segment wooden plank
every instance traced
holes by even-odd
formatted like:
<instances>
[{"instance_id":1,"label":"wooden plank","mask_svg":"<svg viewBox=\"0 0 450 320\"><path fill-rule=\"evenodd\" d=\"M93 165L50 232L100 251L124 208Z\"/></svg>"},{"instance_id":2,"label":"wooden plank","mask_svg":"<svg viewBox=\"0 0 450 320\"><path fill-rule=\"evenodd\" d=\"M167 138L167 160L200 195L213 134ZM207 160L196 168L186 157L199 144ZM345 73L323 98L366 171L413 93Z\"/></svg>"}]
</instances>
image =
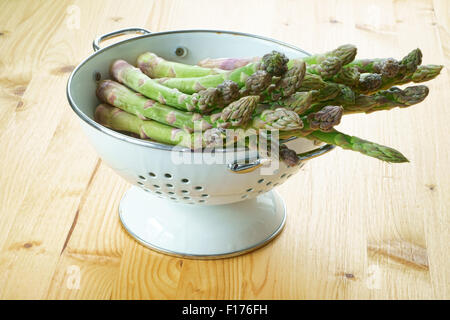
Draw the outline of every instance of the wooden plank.
<instances>
[{"instance_id":1,"label":"wooden plank","mask_svg":"<svg viewBox=\"0 0 450 320\"><path fill-rule=\"evenodd\" d=\"M119 223L117 209L121 196L129 185L119 177L109 168L104 165L99 165L93 180L84 194L77 211L77 217L74 221L72 232L68 234L65 245L62 249L61 255L52 278L47 298L54 299L107 299L111 298L113 287L118 276L120 264L125 244L134 241L127 236ZM79 275L79 286L73 286L73 279L75 275Z\"/></svg>"},{"instance_id":2,"label":"wooden plank","mask_svg":"<svg viewBox=\"0 0 450 320\"><path fill-rule=\"evenodd\" d=\"M37 65L30 65L31 77L24 99L29 98L26 111L16 112L2 135L1 150L9 150L1 160L2 176L2 194L5 198L2 202L2 215L8 214L8 219L1 227L6 229L1 233L2 259L5 263L1 267L1 294L11 298L41 298L45 296L61 251L74 220L80 200L90 180L98 159L92 149L86 149L87 142L84 136L80 134L79 124L66 104L65 87L68 74L72 69L67 67L76 63L67 64L67 60L73 58L71 50L76 51L77 61L81 60L95 35L100 34L97 29L87 26L91 31L88 35L81 29L69 29L66 23L65 14L69 3L59 2L60 6L52 6L50 2L44 2L37 14L42 14L40 20L44 22L49 10L54 10L51 17L59 17L58 21L47 21L46 27L51 29L43 29L42 39L32 39L32 43L44 43L42 48L32 56ZM111 29L115 23L111 18L126 6L109 7L105 11L100 2L88 9L89 0L75 4L80 6L80 23L89 23L103 17L108 20ZM28 20L20 25L28 31L32 28L33 20ZM13 261L22 267L10 270L10 264ZM77 39L82 39L83 46L74 48Z\"/></svg>"}]
</instances>

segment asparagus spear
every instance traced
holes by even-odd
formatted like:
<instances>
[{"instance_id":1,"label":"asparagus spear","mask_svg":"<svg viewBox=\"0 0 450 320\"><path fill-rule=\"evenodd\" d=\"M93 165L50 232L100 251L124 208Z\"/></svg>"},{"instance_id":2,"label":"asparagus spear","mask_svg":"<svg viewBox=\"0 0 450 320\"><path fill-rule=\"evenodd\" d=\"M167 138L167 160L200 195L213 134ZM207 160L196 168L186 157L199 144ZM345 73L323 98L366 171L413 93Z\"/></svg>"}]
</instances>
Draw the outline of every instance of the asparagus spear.
<instances>
[{"instance_id":1,"label":"asparagus spear","mask_svg":"<svg viewBox=\"0 0 450 320\"><path fill-rule=\"evenodd\" d=\"M354 104L342 104L345 114L354 113L369 113L384 110L389 110L396 107L405 108L421 102L426 98L429 92L428 87L421 85L417 86L412 86L408 87L403 90L397 87L393 87L387 90L380 91L373 95L360 95L356 96Z\"/></svg>"},{"instance_id":2,"label":"asparagus spear","mask_svg":"<svg viewBox=\"0 0 450 320\"><path fill-rule=\"evenodd\" d=\"M175 88L185 93L192 93L209 88L216 87L226 80L232 80L241 88L246 85L245 80L257 71L260 70L266 71L271 76L282 76L287 70L287 64L288 60L284 54L274 51L271 53L264 55L260 62L251 63L231 71L199 77L194 76L182 78L160 78L157 81L167 87L171 88ZM184 65L187 69L192 66ZM184 75L188 75L187 71Z\"/></svg>"},{"instance_id":3,"label":"asparagus spear","mask_svg":"<svg viewBox=\"0 0 450 320\"><path fill-rule=\"evenodd\" d=\"M305 76L306 68L306 64L302 61L297 61L280 79L280 80L263 92L261 92L262 100L266 102L272 101L276 101L290 96L294 93L301 88L302 82Z\"/></svg>"},{"instance_id":4,"label":"asparagus spear","mask_svg":"<svg viewBox=\"0 0 450 320\"><path fill-rule=\"evenodd\" d=\"M111 73L116 80L120 82L149 98L156 100L162 104L166 104L182 110L191 111L195 110L202 113L208 110L223 107L219 104L220 100L218 88L208 88L192 95L189 95L182 93L175 89L168 88L158 83L141 72L140 69L134 67L123 60L116 60L111 67Z\"/></svg>"},{"instance_id":5,"label":"asparagus spear","mask_svg":"<svg viewBox=\"0 0 450 320\"><path fill-rule=\"evenodd\" d=\"M229 123L232 126L241 126L247 124L251 118L253 112L256 108L259 100L259 96L245 96L222 109L220 113L212 114L211 116L207 116L209 122L213 124L213 126L222 127L224 128L229 127Z\"/></svg>"},{"instance_id":6,"label":"asparagus spear","mask_svg":"<svg viewBox=\"0 0 450 320\"><path fill-rule=\"evenodd\" d=\"M359 85L358 84L360 80L360 73L356 67L346 67L348 68L343 68L336 74L331 77L327 78L326 80L333 82L351 86Z\"/></svg>"},{"instance_id":7,"label":"asparagus spear","mask_svg":"<svg viewBox=\"0 0 450 320\"><path fill-rule=\"evenodd\" d=\"M264 110L260 113L255 115L251 123L251 128L257 129L276 130L288 131L295 130L303 128L303 123L298 114L293 111L283 108L277 108L273 109L269 108Z\"/></svg>"},{"instance_id":8,"label":"asparagus spear","mask_svg":"<svg viewBox=\"0 0 450 320\"><path fill-rule=\"evenodd\" d=\"M389 79L387 79L381 75L375 74L368 74L372 77L371 79L367 78L366 81L367 83L355 91L365 94L372 94L376 92L381 89L387 89L395 85L402 85L410 82L419 83L431 80L438 76L443 66L439 65L419 65L416 70L412 73L408 72L406 74L400 73L396 76Z\"/></svg>"},{"instance_id":9,"label":"asparagus spear","mask_svg":"<svg viewBox=\"0 0 450 320\"><path fill-rule=\"evenodd\" d=\"M255 57L253 58L217 58L213 59L209 58L204 59L198 62L198 66L206 68L215 68L225 70L234 70L234 69L242 67L252 62L256 62L260 61L261 57Z\"/></svg>"},{"instance_id":10,"label":"asparagus spear","mask_svg":"<svg viewBox=\"0 0 450 320\"><path fill-rule=\"evenodd\" d=\"M232 103L223 109L212 115L201 115L197 113L187 112L175 109L152 100L145 97L112 80L105 80L98 83L97 95L100 100L133 114L144 120L151 119L174 127L183 129L189 132L193 132L196 128L204 130L214 127L223 128L227 128L231 126L238 126L246 124L250 119L259 99L259 96L248 96Z\"/></svg>"},{"instance_id":11,"label":"asparagus spear","mask_svg":"<svg viewBox=\"0 0 450 320\"><path fill-rule=\"evenodd\" d=\"M134 115L125 112L120 109L104 104L100 104L95 111L95 120L101 124L114 130L130 132L138 135L144 139L151 139L161 143L172 145L177 145L194 149L205 147L222 146L223 139L224 137L221 130L213 128L201 133L195 133L191 134L179 129L151 120L143 120Z\"/></svg>"},{"instance_id":12,"label":"asparagus spear","mask_svg":"<svg viewBox=\"0 0 450 320\"><path fill-rule=\"evenodd\" d=\"M309 65L317 64L322 62L328 58L339 58L341 62L341 65L345 65L351 62L355 58L357 50L353 45L344 45L339 47L332 51L321 54L314 55L301 59ZM246 65L252 62L257 62L262 58L258 57L252 58L217 58L213 59L209 58L202 60L198 63L198 66L209 68L217 69L232 70ZM294 61L288 63L289 68ZM293 60L299 60L298 58Z\"/></svg>"},{"instance_id":13,"label":"asparagus spear","mask_svg":"<svg viewBox=\"0 0 450 320\"><path fill-rule=\"evenodd\" d=\"M286 145L282 144L279 148L279 156L282 161L289 167L297 166L300 161L300 160L295 150L289 149Z\"/></svg>"},{"instance_id":14,"label":"asparagus spear","mask_svg":"<svg viewBox=\"0 0 450 320\"><path fill-rule=\"evenodd\" d=\"M328 85L327 84L320 76L316 75L306 72L300 87L297 91L302 91L319 90L324 88Z\"/></svg>"},{"instance_id":15,"label":"asparagus spear","mask_svg":"<svg viewBox=\"0 0 450 320\"><path fill-rule=\"evenodd\" d=\"M308 65L307 71L310 73L315 74L320 76L325 80L330 78L337 74L341 69L342 67L342 62L339 58L331 56L316 64L310 65Z\"/></svg>"},{"instance_id":16,"label":"asparagus spear","mask_svg":"<svg viewBox=\"0 0 450 320\"><path fill-rule=\"evenodd\" d=\"M325 87L319 90L314 90L312 91L313 97L312 95L313 102L327 101L333 99L339 95L341 91L340 85L335 83L329 82L327 82Z\"/></svg>"},{"instance_id":17,"label":"asparagus spear","mask_svg":"<svg viewBox=\"0 0 450 320\"><path fill-rule=\"evenodd\" d=\"M353 61L355 57L357 52L357 48L350 44L339 46L339 47L331 51L320 54L313 55L302 58L303 61L310 65L319 63L325 60L330 57L335 57L341 59L342 65L346 65Z\"/></svg>"},{"instance_id":18,"label":"asparagus spear","mask_svg":"<svg viewBox=\"0 0 450 320\"><path fill-rule=\"evenodd\" d=\"M376 73L362 73L357 84L353 86L355 92L362 94L371 94L378 91L382 87L383 81L383 79L381 75Z\"/></svg>"},{"instance_id":19,"label":"asparagus spear","mask_svg":"<svg viewBox=\"0 0 450 320\"><path fill-rule=\"evenodd\" d=\"M272 76L266 71L262 70L258 70L250 76L245 80L245 85L240 92L240 96L251 95L258 95L268 88L272 83Z\"/></svg>"},{"instance_id":20,"label":"asparagus spear","mask_svg":"<svg viewBox=\"0 0 450 320\"><path fill-rule=\"evenodd\" d=\"M238 100L240 96L240 93L238 85L234 82L230 80L225 80L224 82L217 86L217 88L219 92L219 105L227 105L232 102Z\"/></svg>"},{"instance_id":21,"label":"asparagus spear","mask_svg":"<svg viewBox=\"0 0 450 320\"><path fill-rule=\"evenodd\" d=\"M355 92L363 94L372 94L382 89L388 89L394 85L407 82L402 82L403 79L409 79L415 72L422 60L422 54L420 49L413 50L400 61L398 61L392 58L355 60L343 68L343 72L350 68L357 68L361 75L359 83L351 85Z\"/></svg>"},{"instance_id":22,"label":"asparagus spear","mask_svg":"<svg viewBox=\"0 0 450 320\"><path fill-rule=\"evenodd\" d=\"M364 73L376 73L388 78L391 78L396 76L400 69L400 62L393 58L378 58L374 59L359 59L355 60L344 67L344 69L349 68L357 68L359 72Z\"/></svg>"},{"instance_id":23,"label":"asparagus spear","mask_svg":"<svg viewBox=\"0 0 450 320\"><path fill-rule=\"evenodd\" d=\"M382 90L372 95L366 95L362 94L354 96L354 92L347 87L341 85L341 93L333 99L313 104L305 113L321 110L320 109L327 104L336 105L341 105L344 109L344 114L359 113L369 113L384 110L389 110L398 107L403 108L411 106L421 102L427 97L429 90L426 86L421 85L417 86L411 86L404 89L393 87L387 90Z\"/></svg>"},{"instance_id":24,"label":"asparagus spear","mask_svg":"<svg viewBox=\"0 0 450 320\"><path fill-rule=\"evenodd\" d=\"M394 84L398 85L405 84L409 82L419 83L431 80L438 76L443 67L442 65L420 65L413 74L406 75L403 79L399 80Z\"/></svg>"},{"instance_id":25,"label":"asparagus spear","mask_svg":"<svg viewBox=\"0 0 450 320\"><path fill-rule=\"evenodd\" d=\"M293 137L304 137L308 135L312 132L318 130L326 132L331 131L335 125L336 126L340 123L343 113L343 108L339 106L326 106L317 112L303 116L299 116L303 124L302 128L290 131L285 131L281 130L279 134L280 139L287 139Z\"/></svg>"},{"instance_id":26,"label":"asparagus spear","mask_svg":"<svg viewBox=\"0 0 450 320\"><path fill-rule=\"evenodd\" d=\"M329 131L331 132L314 131L306 137L338 146L342 148L359 152L365 155L389 162L398 163L409 162L405 156L404 156L398 151L392 148L384 146L353 136L348 135L335 130Z\"/></svg>"},{"instance_id":27,"label":"asparagus spear","mask_svg":"<svg viewBox=\"0 0 450 320\"><path fill-rule=\"evenodd\" d=\"M206 68L198 66L179 63L166 60L160 57L153 53L149 52L146 52L137 57L137 66L147 75L152 78L173 77L185 78L186 77L199 77L208 75L224 73L225 71L221 69L211 68Z\"/></svg>"},{"instance_id":28,"label":"asparagus spear","mask_svg":"<svg viewBox=\"0 0 450 320\"><path fill-rule=\"evenodd\" d=\"M270 83L272 78L271 74L264 70L258 70L258 64L254 63L226 73L201 77L179 78L162 78L155 80L159 83L167 87L177 89L184 93L191 94L207 88L212 88L217 87L227 80L232 81L240 88L245 87L262 87L262 92Z\"/></svg>"},{"instance_id":29,"label":"asparagus spear","mask_svg":"<svg viewBox=\"0 0 450 320\"><path fill-rule=\"evenodd\" d=\"M327 105L355 105L355 101L356 97L355 92L349 87L345 85L341 84L337 84L331 83L322 93L321 90L317 91L311 91L313 97L313 101L315 100L318 102L313 103L311 107L303 111L302 114L306 112L312 112L320 110L323 107ZM331 99L327 98L328 95Z\"/></svg>"},{"instance_id":30,"label":"asparagus spear","mask_svg":"<svg viewBox=\"0 0 450 320\"><path fill-rule=\"evenodd\" d=\"M272 107L282 107L295 112L298 114L302 114L311 107L312 102L313 92L311 91L307 91L303 92L297 92L286 98L275 102L269 103Z\"/></svg>"},{"instance_id":31,"label":"asparagus spear","mask_svg":"<svg viewBox=\"0 0 450 320\"><path fill-rule=\"evenodd\" d=\"M218 78L217 75L195 78L162 78L156 80L165 86L178 89L179 90L186 93L191 93L208 88L217 86L223 80ZM256 94L266 88L268 83L268 79L265 75L265 73L253 74L247 78L247 76L250 72L243 73L240 72L239 78L235 75L229 78L234 81L241 87L245 87L242 90L242 94L248 93L247 88L255 88L251 93ZM303 65L300 60L293 60L290 67L297 65L298 69L286 73L288 75L283 76L280 84L274 84L274 86L265 93L266 97L276 87L274 94L277 93L278 98L285 96L291 91L288 91L278 96L278 94L281 90L285 91L284 84L289 84L289 88L293 88L292 84L296 82L293 79L301 79L301 73L303 73ZM297 91L303 91L318 90L327 86L324 80L318 75L306 72ZM291 75L298 73L296 78ZM238 80L241 78L246 80ZM257 77L259 77L259 83ZM248 66L243 67L247 68Z\"/></svg>"},{"instance_id":32,"label":"asparagus spear","mask_svg":"<svg viewBox=\"0 0 450 320\"><path fill-rule=\"evenodd\" d=\"M343 114L343 108L340 106L326 106L317 112L313 113L306 116L307 122L309 129L322 131L326 132L331 130L335 126L339 124Z\"/></svg>"}]
</instances>

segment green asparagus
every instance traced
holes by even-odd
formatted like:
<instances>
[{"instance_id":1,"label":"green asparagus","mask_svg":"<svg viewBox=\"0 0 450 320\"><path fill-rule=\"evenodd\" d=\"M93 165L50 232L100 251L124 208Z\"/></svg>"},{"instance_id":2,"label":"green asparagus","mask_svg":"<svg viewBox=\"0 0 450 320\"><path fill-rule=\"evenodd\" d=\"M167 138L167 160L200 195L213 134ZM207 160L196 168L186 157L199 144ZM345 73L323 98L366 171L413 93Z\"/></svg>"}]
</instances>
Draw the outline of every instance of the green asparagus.
<instances>
[{"instance_id":1,"label":"green asparagus","mask_svg":"<svg viewBox=\"0 0 450 320\"><path fill-rule=\"evenodd\" d=\"M286 98L278 101L269 103L272 107L282 107L295 112L298 114L302 114L308 110L311 106L312 102L313 92L311 91L306 91L304 92L297 92Z\"/></svg>"},{"instance_id":2,"label":"green asparagus","mask_svg":"<svg viewBox=\"0 0 450 320\"><path fill-rule=\"evenodd\" d=\"M335 125L336 126L340 123L343 113L343 108L339 106L326 106L315 113L310 114L305 116L299 116L303 124L302 128L290 131L280 131L280 139L287 139L291 137L304 137L308 135L312 132L318 130L326 132L331 131Z\"/></svg>"},{"instance_id":3,"label":"green asparagus","mask_svg":"<svg viewBox=\"0 0 450 320\"><path fill-rule=\"evenodd\" d=\"M356 93L365 94L371 94L376 92L379 91L382 86L383 82L383 79L381 75L376 73L362 73L360 76L359 81L357 85L353 86L354 90Z\"/></svg>"},{"instance_id":4,"label":"green asparagus","mask_svg":"<svg viewBox=\"0 0 450 320\"><path fill-rule=\"evenodd\" d=\"M202 115L195 113L182 111L159 103L143 96L112 80L104 80L99 83L97 90L97 95L100 100L133 114L144 120L151 119L174 127L183 129L192 133L194 129L205 130L213 127L222 128L228 128L232 126L236 126L245 125L250 119L259 99L259 96L248 96L232 103L223 109L214 114L208 115Z\"/></svg>"},{"instance_id":5,"label":"green asparagus","mask_svg":"<svg viewBox=\"0 0 450 320\"><path fill-rule=\"evenodd\" d=\"M261 57L255 57L253 58L207 58L202 60L197 63L198 66L206 68L215 68L225 70L233 70L237 68L242 67L252 62L256 62L260 61Z\"/></svg>"},{"instance_id":6,"label":"green asparagus","mask_svg":"<svg viewBox=\"0 0 450 320\"><path fill-rule=\"evenodd\" d=\"M442 70L443 66L439 65L419 65L416 70L412 73L408 72L404 75L399 73L398 75L389 79L384 78L381 75L381 85L369 89L364 92L364 90L360 90L359 93L371 94L381 89L388 89L395 85L401 85L406 84L411 82L418 83L425 82L433 79L439 75L441 70Z\"/></svg>"},{"instance_id":7,"label":"green asparagus","mask_svg":"<svg viewBox=\"0 0 450 320\"><path fill-rule=\"evenodd\" d=\"M327 84L320 76L316 75L306 72L300 87L297 91L302 91L319 90L324 88L328 85Z\"/></svg>"},{"instance_id":8,"label":"green asparagus","mask_svg":"<svg viewBox=\"0 0 450 320\"><path fill-rule=\"evenodd\" d=\"M222 131L215 128L207 130L202 133L188 133L182 130L151 120L143 120L118 108L113 107L105 104L100 104L95 111L95 120L99 123L114 130L129 132L139 135L143 139L150 139L154 141L171 145L176 145L193 149L197 149L207 147L222 146L224 135Z\"/></svg>"},{"instance_id":9,"label":"green asparagus","mask_svg":"<svg viewBox=\"0 0 450 320\"><path fill-rule=\"evenodd\" d=\"M344 67L344 69L351 68L357 68L359 72L364 73L374 73L382 75L384 77L391 78L396 76L400 69L400 62L393 58L377 58L375 59L359 59L355 60Z\"/></svg>"},{"instance_id":10,"label":"green asparagus","mask_svg":"<svg viewBox=\"0 0 450 320\"><path fill-rule=\"evenodd\" d=\"M282 161L289 167L292 167L298 165L300 161L299 157L296 152L295 150L289 149L286 145L282 144L279 148L279 156Z\"/></svg>"},{"instance_id":11,"label":"green asparagus","mask_svg":"<svg viewBox=\"0 0 450 320\"><path fill-rule=\"evenodd\" d=\"M317 111L326 105L341 105L344 109L344 114L359 113L369 113L377 111L394 109L395 107L404 108L420 103L427 97L429 90L426 86L421 85L417 86L411 86L404 89L393 87L387 90L382 90L372 95L367 95L361 94L355 96L353 91L347 87L341 85L341 93L333 99L315 103L303 113L308 113Z\"/></svg>"},{"instance_id":12,"label":"green asparagus","mask_svg":"<svg viewBox=\"0 0 450 320\"><path fill-rule=\"evenodd\" d=\"M207 88L211 88L216 87L226 80L232 80L241 88L246 85L245 80L257 71L260 70L266 71L271 76L282 76L287 70L287 65L288 59L281 53L274 51L272 53L264 55L260 62L251 63L237 69L223 73L198 77L193 76L182 78L163 78L157 79L158 82L169 88L175 88L181 91L181 92L191 94Z\"/></svg>"},{"instance_id":13,"label":"green asparagus","mask_svg":"<svg viewBox=\"0 0 450 320\"><path fill-rule=\"evenodd\" d=\"M343 108L340 106L326 106L317 112L307 115L307 119L308 127L313 130L329 131L335 126L339 124L343 114Z\"/></svg>"},{"instance_id":14,"label":"green asparagus","mask_svg":"<svg viewBox=\"0 0 450 320\"><path fill-rule=\"evenodd\" d=\"M219 94L219 105L227 105L232 102L238 100L240 96L240 93L238 85L234 82L230 80L226 80L219 85L217 87Z\"/></svg>"},{"instance_id":15,"label":"green asparagus","mask_svg":"<svg viewBox=\"0 0 450 320\"><path fill-rule=\"evenodd\" d=\"M301 88L302 82L305 76L306 68L306 64L302 61L298 61L270 88L261 93L263 102L267 102L272 101L277 101L290 96L294 93Z\"/></svg>"},{"instance_id":16,"label":"green asparagus","mask_svg":"<svg viewBox=\"0 0 450 320\"><path fill-rule=\"evenodd\" d=\"M178 145L194 149L223 146L223 141L241 143L250 148L261 144L266 139L274 139L281 160L289 166L298 164L299 159L296 152L279 143L291 137L302 137L331 144L389 162L408 162L402 154L394 149L339 132L334 129L340 122L343 114L364 113L408 107L424 100L430 91L426 86L418 85L400 89L394 86L413 82L418 83L434 79L443 70L441 65L421 65L422 53L416 48L399 61L392 58L355 60L356 48L351 45L344 45L332 51L289 61L283 54L274 51L260 58L244 59L229 58L209 59L193 66L167 61L153 53L144 53L138 57L138 69L122 60L115 61L111 67L111 73L118 82L107 80L98 82L97 95L104 104L99 105L95 112L95 120L114 130L171 145ZM257 134L258 139L252 142L244 137Z\"/></svg>"},{"instance_id":17,"label":"green asparagus","mask_svg":"<svg viewBox=\"0 0 450 320\"><path fill-rule=\"evenodd\" d=\"M251 128L257 129L276 130L288 131L295 130L303 128L303 123L298 114L290 110L283 108L277 108L273 109L269 108L254 116L251 124Z\"/></svg>"},{"instance_id":18,"label":"green asparagus","mask_svg":"<svg viewBox=\"0 0 450 320\"><path fill-rule=\"evenodd\" d=\"M317 54L308 56L301 59L309 65L317 64L321 62L330 57L335 57L341 59L342 65L346 65L353 61L356 55L357 51L356 46L349 44L339 46L339 47L331 51L321 54Z\"/></svg>"},{"instance_id":19,"label":"green asparagus","mask_svg":"<svg viewBox=\"0 0 450 320\"><path fill-rule=\"evenodd\" d=\"M151 78L174 77L182 78L191 77L199 77L208 75L224 73L225 71L221 69L210 68L206 68L198 66L179 63L166 60L160 57L153 53L149 52L146 52L137 57L137 65L141 70L144 73Z\"/></svg>"},{"instance_id":20,"label":"green asparagus","mask_svg":"<svg viewBox=\"0 0 450 320\"><path fill-rule=\"evenodd\" d=\"M357 137L348 135L335 130L329 131L331 132L314 131L307 136L309 138L338 146L342 148L359 152L365 155L379 159L387 162L398 163L409 162L405 156L395 149L377 144Z\"/></svg>"},{"instance_id":21,"label":"green asparagus","mask_svg":"<svg viewBox=\"0 0 450 320\"><path fill-rule=\"evenodd\" d=\"M406 75L404 78L395 82L395 85L400 85L405 84L409 82L419 83L431 80L438 76L443 67L442 65L420 65L413 74Z\"/></svg>"},{"instance_id":22,"label":"green asparagus","mask_svg":"<svg viewBox=\"0 0 450 320\"><path fill-rule=\"evenodd\" d=\"M340 85L335 83L329 82L327 82L325 87L319 90L314 90L312 91L313 97L312 95L313 102L317 102L330 100L333 99L339 95L341 91Z\"/></svg>"},{"instance_id":23,"label":"green asparagus","mask_svg":"<svg viewBox=\"0 0 450 320\"><path fill-rule=\"evenodd\" d=\"M396 107L403 108L411 106L421 102L426 98L429 92L428 87L421 85L417 86L411 86L404 89L403 90L397 87L393 87L387 90L383 90L371 95L360 95L356 96L354 104L342 104L345 114L354 113L369 113L384 110L389 110Z\"/></svg>"},{"instance_id":24,"label":"green asparagus","mask_svg":"<svg viewBox=\"0 0 450 320\"><path fill-rule=\"evenodd\" d=\"M303 111L302 114L307 111L310 112L314 112L319 110L323 107L327 105L343 105L341 106L350 105L355 105L355 101L356 97L355 92L349 87L345 85L341 84L333 84L332 88L333 90L337 88L338 93L331 99L324 100L317 102L313 103L311 107ZM315 91L311 91L311 93L315 94ZM333 93L331 96L335 95Z\"/></svg>"},{"instance_id":25,"label":"green asparagus","mask_svg":"<svg viewBox=\"0 0 450 320\"><path fill-rule=\"evenodd\" d=\"M245 86L241 89L240 94L241 96L250 95L258 95L265 91L272 83L272 76L266 71L262 70L258 70L250 76L245 80Z\"/></svg>"},{"instance_id":26,"label":"green asparagus","mask_svg":"<svg viewBox=\"0 0 450 320\"><path fill-rule=\"evenodd\" d=\"M316 64L310 65L308 65L307 71L310 73L315 74L320 76L325 80L329 79L335 75L341 70L342 66L342 62L339 58L335 57L329 57Z\"/></svg>"},{"instance_id":27,"label":"green asparagus","mask_svg":"<svg viewBox=\"0 0 450 320\"><path fill-rule=\"evenodd\" d=\"M309 65L318 64L331 57L340 59L340 65L345 65L353 61L356 55L357 49L352 45L344 45L339 47L332 51L321 54L314 55L307 57L301 59ZM262 59L259 57L252 58L208 58L200 61L197 65L202 67L216 69L229 70L233 70L251 63L257 62ZM292 66L293 63L299 59L294 59L288 62L288 67Z\"/></svg>"},{"instance_id":28,"label":"green asparagus","mask_svg":"<svg viewBox=\"0 0 450 320\"><path fill-rule=\"evenodd\" d=\"M347 71L350 68L356 68L361 74L359 82L353 85L349 84L357 93L366 94L372 94L380 90L387 89L395 85L409 82L420 65L422 60L422 52L418 49L416 49L407 54L400 62L392 58L376 59L369 59L355 60L343 68L343 71ZM433 74L436 70L436 68L430 68L434 71L424 69L423 67L425 78L427 78L428 74Z\"/></svg>"},{"instance_id":29,"label":"green asparagus","mask_svg":"<svg viewBox=\"0 0 450 320\"><path fill-rule=\"evenodd\" d=\"M169 88L158 83L141 72L140 69L134 67L123 60L116 60L111 67L111 73L116 80L149 98L156 100L162 104L166 104L179 109L189 111L197 111L203 113L209 110L223 107L220 103L220 96L217 88L208 88L192 95L188 95L180 92L178 90Z\"/></svg>"},{"instance_id":30,"label":"green asparagus","mask_svg":"<svg viewBox=\"0 0 450 320\"><path fill-rule=\"evenodd\" d=\"M360 73L357 68L353 67L348 67L350 68L343 68L336 74L331 77L327 78L328 81L342 84L350 86L357 86L360 80Z\"/></svg>"},{"instance_id":31,"label":"green asparagus","mask_svg":"<svg viewBox=\"0 0 450 320\"><path fill-rule=\"evenodd\" d=\"M399 63L399 70L395 76L390 77L386 77L382 75L382 84L380 88L381 90L387 89L397 84L398 81L402 81L405 78L412 76L415 72L422 61L422 53L419 49L415 49L403 58Z\"/></svg>"}]
</instances>

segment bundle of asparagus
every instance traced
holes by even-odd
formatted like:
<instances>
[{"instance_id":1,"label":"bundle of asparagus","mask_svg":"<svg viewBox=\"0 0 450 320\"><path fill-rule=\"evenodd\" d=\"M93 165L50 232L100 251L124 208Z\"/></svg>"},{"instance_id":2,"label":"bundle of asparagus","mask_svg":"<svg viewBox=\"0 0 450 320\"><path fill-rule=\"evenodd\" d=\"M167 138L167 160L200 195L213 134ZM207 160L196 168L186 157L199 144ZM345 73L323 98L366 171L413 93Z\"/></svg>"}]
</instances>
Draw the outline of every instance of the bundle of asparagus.
<instances>
[{"instance_id":1,"label":"bundle of asparagus","mask_svg":"<svg viewBox=\"0 0 450 320\"><path fill-rule=\"evenodd\" d=\"M343 45L331 51L298 59L289 59L282 53L274 51L261 57L205 59L194 66L168 61L150 52L145 52L137 58L136 67L123 60L114 61L111 66L112 79L98 82L97 95L101 103L96 109L95 118L99 123L116 130L170 145L179 145L190 148L223 147L226 135L224 129L235 129L239 132L252 130L256 135L263 130L270 132L278 129L280 138L300 137L315 140L358 152L387 162L407 162L406 157L396 150L337 131L334 127L339 124L343 115L354 113L368 113L412 106L424 100L429 92L427 86L417 85L401 89L395 86L412 82L419 83L433 79L440 73L442 65L421 65L422 53L417 48L400 60L384 58L355 60L357 48L352 45ZM280 144L279 155L289 165L296 165L295 152ZM241 142L242 136L236 133L230 143Z\"/></svg>"}]
</instances>

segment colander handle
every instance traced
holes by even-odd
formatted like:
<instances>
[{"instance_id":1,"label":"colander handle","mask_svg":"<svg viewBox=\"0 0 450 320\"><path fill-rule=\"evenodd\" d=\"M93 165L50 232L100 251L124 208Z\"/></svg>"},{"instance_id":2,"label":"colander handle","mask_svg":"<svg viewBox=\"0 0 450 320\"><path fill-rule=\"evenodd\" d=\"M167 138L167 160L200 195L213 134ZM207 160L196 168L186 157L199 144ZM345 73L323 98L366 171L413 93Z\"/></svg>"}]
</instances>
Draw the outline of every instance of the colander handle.
<instances>
[{"instance_id":1,"label":"colander handle","mask_svg":"<svg viewBox=\"0 0 450 320\"><path fill-rule=\"evenodd\" d=\"M248 173L253 171L262 166L270 163L272 159L263 158L259 158L249 163L243 163L235 162L228 165L229 170L235 173ZM303 153L297 155L300 161L305 161L322 155L334 149L336 147L333 145L327 144L316 149Z\"/></svg>"},{"instance_id":2,"label":"colander handle","mask_svg":"<svg viewBox=\"0 0 450 320\"><path fill-rule=\"evenodd\" d=\"M148 30L143 28L135 27L130 27L132 28L127 28L121 29L108 33L99 36L94 39L93 43L93 47L94 51L97 51L101 49L100 44L102 42L109 39L119 36L127 34L149 34L152 32Z\"/></svg>"}]
</instances>

